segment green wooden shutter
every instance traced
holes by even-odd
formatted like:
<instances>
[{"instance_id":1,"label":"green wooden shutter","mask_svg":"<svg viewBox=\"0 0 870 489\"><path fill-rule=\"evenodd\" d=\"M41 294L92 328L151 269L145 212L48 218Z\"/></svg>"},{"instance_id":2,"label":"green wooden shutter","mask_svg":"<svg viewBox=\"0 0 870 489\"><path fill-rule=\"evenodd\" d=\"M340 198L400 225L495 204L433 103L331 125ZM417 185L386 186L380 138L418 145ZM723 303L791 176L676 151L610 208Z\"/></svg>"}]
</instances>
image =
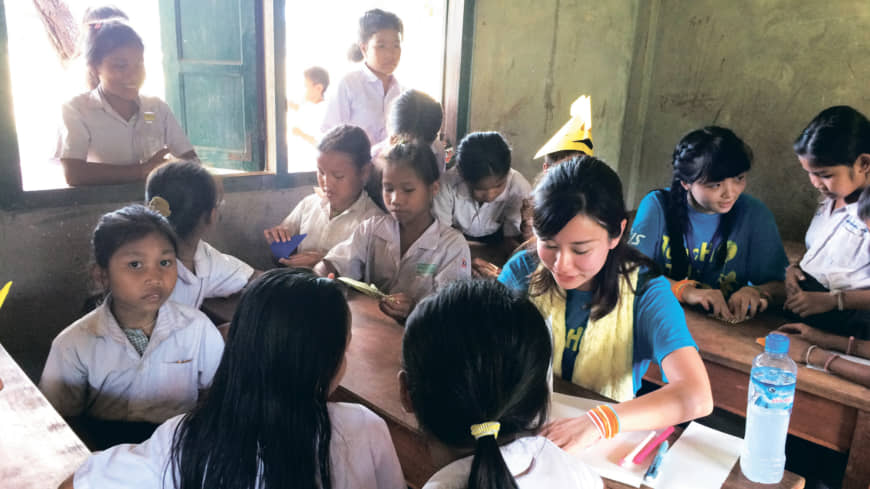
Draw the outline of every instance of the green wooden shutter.
<instances>
[{"instance_id":1,"label":"green wooden shutter","mask_svg":"<svg viewBox=\"0 0 870 489\"><path fill-rule=\"evenodd\" d=\"M253 171L263 169L263 106L258 72L257 13L260 3L249 0L160 0L161 25L167 102L186 131L200 158L209 166Z\"/></svg>"}]
</instances>

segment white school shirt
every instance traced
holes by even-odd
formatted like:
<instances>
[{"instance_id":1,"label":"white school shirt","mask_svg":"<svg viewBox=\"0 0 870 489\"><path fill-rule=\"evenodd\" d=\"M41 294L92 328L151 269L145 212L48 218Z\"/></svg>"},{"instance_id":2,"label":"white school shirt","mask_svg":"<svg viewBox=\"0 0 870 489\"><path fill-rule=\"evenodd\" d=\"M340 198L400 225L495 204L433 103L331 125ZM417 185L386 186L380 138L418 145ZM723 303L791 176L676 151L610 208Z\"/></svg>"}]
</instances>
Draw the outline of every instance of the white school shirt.
<instances>
[{"instance_id":1,"label":"white school shirt","mask_svg":"<svg viewBox=\"0 0 870 489\"><path fill-rule=\"evenodd\" d=\"M341 124L350 124L362 128L367 134L373 145L387 138L386 121L390 108L391 103L401 94L402 88L396 78L391 75L391 83L386 93L384 93L383 84L367 65L363 62L359 68L348 73L337 83L335 87L327 92L326 102L326 111L321 126L321 130L324 134L334 127Z\"/></svg>"},{"instance_id":2,"label":"white school shirt","mask_svg":"<svg viewBox=\"0 0 870 489\"><path fill-rule=\"evenodd\" d=\"M522 222L521 212L523 200L529 197L532 188L527 180L516 170L510 169L504 191L494 201L480 204L472 196L471 188L462 178L457 168L453 167L442 176L440 189L434 200L433 207L436 217L444 223L457 228L464 234L471 237L485 237L495 233L501 229L505 237L516 237L521 235L520 227Z\"/></svg>"},{"instance_id":3,"label":"white school shirt","mask_svg":"<svg viewBox=\"0 0 870 489\"><path fill-rule=\"evenodd\" d=\"M208 318L197 309L167 301L159 308L157 320L147 347L141 357L127 338L109 308L107 301L65 329L54 340L39 383L41 391L61 415L67 417L85 414L91 417L109 420L144 421L159 424L175 415L189 411L197 402L199 390L209 387L225 347L221 335Z\"/></svg>"},{"instance_id":4,"label":"white school shirt","mask_svg":"<svg viewBox=\"0 0 870 489\"><path fill-rule=\"evenodd\" d=\"M137 164L149 158L164 146L168 147L172 155L179 156L194 149L166 103L157 97L139 95L139 110L129 121L120 116L103 97L98 88L77 96L62 105L62 126L60 130L60 142L56 157L84 160L88 162L127 165Z\"/></svg>"},{"instance_id":5,"label":"white school shirt","mask_svg":"<svg viewBox=\"0 0 870 489\"><path fill-rule=\"evenodd\" d=\"M514 475L519 489L600 489L604 487L602 479L583 463L572 457L542 436L531 436L518 439L499 448L509 471ZM473 457L469 456L452 462L434 474L423 487L423 489L467 489Z\"/></svg>"},{"instance_id":6,"label":"white school shirt","mask_svg":"<svg viewBox=\"0 0 870 489\"><path fill-rule=\"evenodd\" d=\"M858 203L852 203L833 211L834 199L826 199L818 208L805 235L806 252L800 263L801 269L818 280L823 285L830 290L870 289L870 232L857 214Z\"/></svg>"},{"instance_id":7,"label":"white school shirt","mask_svg":"<svg viewBox=\"0 0 870 489\"><path fill-rule=\"evenodd\" d=\"M291 235L307 234L298 247L299 252L314 251L325 254L336 245L350 237L354 230L366 219L385 214L373 201L364 189L357 200L348 208L337 216L330 218L330 206L328 200L315 193L308 196L301 201L281 224Z\"/></svg>"},{"instance_id":8,"label":"white school shirt","mask_svg":"<svg viewBox=\"0 0 870 489\"><path fill-rule=\"evenodd\" d=\"M344 403L328 403L327 407L332 427L330 446L330 459L332 471L332 488L337 489L407 489L395 449L385 422L375 414L361 405ZM123 444L91 455L75 473L73 482L76 489L108 489L115 488L146 489L161 488L170 489L174 487L170 465L171 447L175 430L184 416L177 416L158 427L149 439L139 445ZM293 457L293 453L287 453L287 459ZM262 481L258 481L257 487L262 488Z\"/></svg>"},{"instance_id":9,"label":"white school shirt","mask_svg":"<svg viewBox=\"0 0 870 489\"><path fill-rule=\"evenodd\" d=\"M390 294L404 292L416 302L448 283L470 277L470 254L468 245L463 236L454 229L441 223L436 219L410 247L401 256L399 223L390 214L367 219L354 231L351 237L334 247L324 259L332 264L340 275L374 284L383 292Z\"/></svg>"},{"instance_id":10,"label":"white school shirt","mask_svg":"<svg viewBox=\"0 0 870 489\"><path fill-rule=\"evenodd\" d=\"M177 260L178 279L169 300L192 307L199 308L206 298L217 297L226 297L242 290L247 284L254 271L252 267L239 259L227 254L222 253L204 241L200 239L194 254L195 273L187 269L181 261Z\"/></svg>"}]
</instances>

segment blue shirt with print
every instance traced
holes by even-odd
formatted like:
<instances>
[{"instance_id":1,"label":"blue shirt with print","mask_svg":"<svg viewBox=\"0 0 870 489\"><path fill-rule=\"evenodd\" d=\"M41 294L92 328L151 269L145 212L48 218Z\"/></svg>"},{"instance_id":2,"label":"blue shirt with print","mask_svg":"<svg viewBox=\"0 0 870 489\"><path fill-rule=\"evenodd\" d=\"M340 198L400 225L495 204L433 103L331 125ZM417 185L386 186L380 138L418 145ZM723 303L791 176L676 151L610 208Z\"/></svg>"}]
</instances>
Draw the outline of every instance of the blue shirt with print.
<instances>
[{"instance_id":1,"label":"blue shirt with print","mask_svg":"<svg viewBox=\"0 0 870 489\"><path fill-rule=\"evenodd\" d=\"M733 227L728 237L726 259L722 267L717 267L713 259L714 252L720 241L711 242L721 219L722 214L704 214L688 206L689 232L684 238L685 247L692 250L688 277L721 290L726 297L745 285L755 285L784 280L788 260L773 215L762 202L744 193L735 202L733 210L736 214ZM671 247L665 219L665 201L661 191L653 191L645 196L638 208L632 227L629 242L653 260L664 270L671 270ZM679 280L684 277L672 277Z\"/></svg>"},{"instance_id":2,"label":"blue shirt with print","mask_svg":"<svg viewBox=\"0 0 870 489\"><path fill-rule=\"evenodd\" d=\"M633 386L636 393L641 386L641 381L649 366L650 361L654 360L660 366L663 359L677 349L689 346L698 349L688 330L683 309L671 292L669 282L662 276L653 277L643 270L639 274L634 306L633 349ZM498 279L509 288L527 294L529 283L529 277L539 264L534 252L522 251L513 256L505 265ZM570 289L567 293L566 314L566 335L581 328L583 332L590 316L589 304L592 293ZM566 348L563 354L562 375L570 380L580 340L573 342L564 342L574 348Z\"/></svg>"}]
</instances>

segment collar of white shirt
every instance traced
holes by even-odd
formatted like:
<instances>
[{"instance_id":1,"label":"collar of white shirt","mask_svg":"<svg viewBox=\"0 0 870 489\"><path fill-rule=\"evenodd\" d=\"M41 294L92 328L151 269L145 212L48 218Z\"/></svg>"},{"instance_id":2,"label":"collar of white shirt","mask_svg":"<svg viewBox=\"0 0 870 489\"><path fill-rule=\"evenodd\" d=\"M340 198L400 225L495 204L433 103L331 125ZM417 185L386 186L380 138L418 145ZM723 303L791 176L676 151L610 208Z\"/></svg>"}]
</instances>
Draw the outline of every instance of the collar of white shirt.
<instances>
[{"instance_id":1,"label":"collar of white shirt","mask_svg":"<svg viewBox=\"0 0 870 489\"><path fill-rule=\"evenodd\" d=\"M360 64L362 65L361 72L365 78L367 82L372 84L377 83L381 83L380 78L369 68L365 62ZM391 74L389 77L389 83L388 87L392 88L396 83L395 76ZM386 96L386 92L384 95ZM389 90L386 91L389 92Z\"/></svg>"},{"instance_id":2,"label":"collar of white shirt","mask_svg":"<svg viewBox=\"0 0 870 489\"><path fill-rule=\"evenodd\" d=\"M177 261L178 279L184 283L189 285L199 280L199 277L208 277L211 272L211 261L204 241L200 240L197 245L194 255L194 265L196 273L187 269L180 260Z\"/></svg>"},{"instance_id":3,"label":"collar of white shirt","mask_svg":"<svg viewBox=\"0 0 870 489\"><path fill-rule=\"evenodd\" d=\"M368 196L364 188L358 197L351 206L337 216L330 218L331 211L328 199L325 196L321 197L319 204L321 209L330 220L335 218L353 213L359 213L365 211L367 206Z\"/></svg>"},{"instance_id":4,"label":"collar of white shirt","mask_svg":"<svg viewBox=\"0 0 870 489\"><path fill-rule=\"evenodd\" d=\"M441 225L436 217L433 222L411 246L408 251L415 248L434 250L438 248L441 232ZM378 237L390 243L394 243L398 244L400 240L399 222L391 216L386 216L384 220L389 222L384 226L379 226L374 230L374 234Z\"/></svg>"},{"instance_id":5,"label":"collar of white shirt","mask_svg":"<svg viewBox=\"0 0 870 489\"><path fill-rule=\"evenodd\" d=\"M539 436L519 438L506 445L499 447L503 458L511 474L515 477L527 471L532 467L535 458L544 448L547 439ZM430 481L446 482L458 478L467 478L471 467L472 457L465 457L447 465L433 475Z\"/></svg>"},{"instance_id":6,"label":"collar of white shirt","mask_svg":"<svg viewBox=\"0 0 870 489\"><path fill-rule=\"evenodd\" d=\"M120 118L121 117L101 94L99 87L97 87L89 92L88 103L88 108L96 110L103 110ZM152 98L139 95L137 99L137 104L139 108L137 115L147 112L156 113L157 111L157 106L153 102Z\"/></svg>"},{"instance_id":7,"label":"collar of white shirt","mask_svg":"<svg viewBox=\"0 0 870 489\"><path fill-rule=\"evenodd\" d=\"M152 349L152 346L158 344L177 330L187 326L188 321L182 317L175 304L167 300L159 309L156 322L149 340L149 346L146 351ZM89 332L95 336L107 337L121 344L128 344L128 339L110 309L111 296L108 296L98 308L97 313L100 317L96 321L89 323Z\"/></svg>"}]
</instances>

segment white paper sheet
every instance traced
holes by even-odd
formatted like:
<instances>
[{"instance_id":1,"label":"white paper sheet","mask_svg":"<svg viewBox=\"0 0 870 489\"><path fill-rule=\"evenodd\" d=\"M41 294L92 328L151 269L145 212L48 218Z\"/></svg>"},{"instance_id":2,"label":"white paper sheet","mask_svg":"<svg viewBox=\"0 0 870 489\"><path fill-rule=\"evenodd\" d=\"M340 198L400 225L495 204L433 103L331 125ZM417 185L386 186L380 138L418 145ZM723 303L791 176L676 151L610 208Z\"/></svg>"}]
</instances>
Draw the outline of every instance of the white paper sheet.
<instances>
[{"instance_id":1,"label":"white paper sheet","mask_svg":"<svg viewBox=\"0 0 870 489\"><path fill-rule=\"evenodd\" d=\"M677 440L664 457L659 478L650 486L654 488L669 489L719 489L727 478L739 456L742 445L742 439L696 423L692 422Z\"/></svg>"},{"instance_id":2,"label":"white paper sheet","mask_svg":"<svg viewBox=\"0 0 870 489\"><path fill-rule=\"evenodd\" d=\"M648 435L649 431L624 432L609 440L602 440L585 450L569 452L575 457L586 464L602 477L634 487L639 487L645 472L654 457L650 456L640 465L631 465L627 468L618 465L625 455L631 452ZM582 416L587 411L601 404L601 401L553 393L551 397L550 420Z\"/></svg>"}]
</instances>

